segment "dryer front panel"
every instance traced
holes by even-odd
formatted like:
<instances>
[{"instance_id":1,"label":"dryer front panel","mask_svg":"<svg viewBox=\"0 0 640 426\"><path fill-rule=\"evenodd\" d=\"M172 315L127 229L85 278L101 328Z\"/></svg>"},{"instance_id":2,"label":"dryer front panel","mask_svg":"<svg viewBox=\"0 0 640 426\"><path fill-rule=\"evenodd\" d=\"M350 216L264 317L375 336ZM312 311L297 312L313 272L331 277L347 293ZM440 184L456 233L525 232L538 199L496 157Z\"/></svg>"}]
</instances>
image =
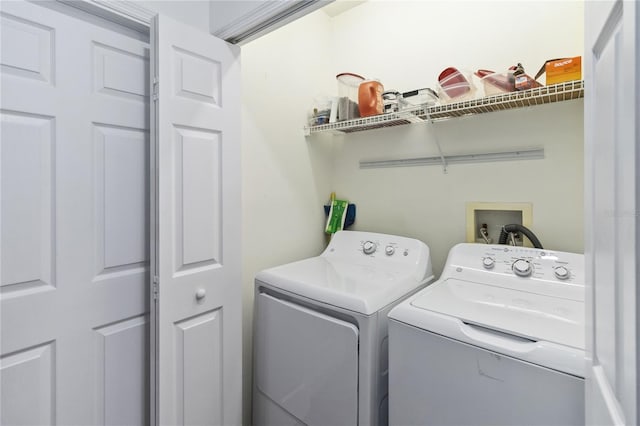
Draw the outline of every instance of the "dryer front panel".
<instances>
[{"instance_id":1,"label":"dryer front panel","mask_svg":"<svg viewBox=\"0 0 640 426\"><path fill-rule=\"evenodd\" d=\"M355 325L260 292L257 298L256 345L255 377L257 390L308 426L342 425L356 425L358 421L358 348L359 332Z\"/></svg>"}]
</instances>

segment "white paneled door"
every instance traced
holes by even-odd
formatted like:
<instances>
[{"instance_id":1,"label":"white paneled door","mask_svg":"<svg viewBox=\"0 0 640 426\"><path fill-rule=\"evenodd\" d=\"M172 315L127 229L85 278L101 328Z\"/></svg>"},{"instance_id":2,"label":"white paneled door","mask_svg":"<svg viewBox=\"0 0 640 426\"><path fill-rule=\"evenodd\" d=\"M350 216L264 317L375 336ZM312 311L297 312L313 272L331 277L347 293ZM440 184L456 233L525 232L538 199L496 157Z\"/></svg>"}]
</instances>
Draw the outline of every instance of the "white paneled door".
<instances>
[{"instance_id":1,"label":"white paneled door","mask_svg":"<svg viewBox=\"0 0 640 426\"><path fill-rule=\"evenodd\" d=\"M0 146L1 210L0 220L1 256L0 425L143 425L148 423L148 363L149 219L148 44L139 35L124 33L96 19L89 21L29 2L7 1L1 2L1 142Z\"/></svg>"},{"instance_id":2,"label":"white paneled door","mask_svg":"<svg viewBox=\"0 0 640 426\"><path fill-rule=\"evenodd\" d=\"M587 86L585 92L585 201L585 251L587 262L587 350L589 358L586 387L586 422L590 425L637 425L639 421L638 364L639 325L638 318L639 299L640 187L640 163L637 122L640 102L638 75L640 12L636 1L613 1L585 2L585 69Z\"/></svg>"},{"instance_id":3,"label":"white paneled door","mask_svg":"<svg viewBox=\"0 0 640 426\"><path fill-rule=\"evenodd\" d=\"M239 48L160 15L153 20L151 33L153 89L152 136L156 173L151 186L155 197L152 234L156 249L152 256L152 269L156 278L156 297L152 304L152 340L157 354L153 377L155 393L153 401L156 405L153 423L171 425L241 425L241 299L240 254L240 79Z\"/></svg>"}]
</instances>

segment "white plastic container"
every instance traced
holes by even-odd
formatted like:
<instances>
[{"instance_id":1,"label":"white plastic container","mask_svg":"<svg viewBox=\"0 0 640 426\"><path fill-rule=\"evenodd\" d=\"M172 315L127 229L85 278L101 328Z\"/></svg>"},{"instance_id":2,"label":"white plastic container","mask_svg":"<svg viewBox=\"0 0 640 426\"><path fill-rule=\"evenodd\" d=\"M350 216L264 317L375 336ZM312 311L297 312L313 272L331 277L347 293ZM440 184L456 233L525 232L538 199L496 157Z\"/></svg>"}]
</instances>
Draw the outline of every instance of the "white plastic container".
<instances>
[{"instance_id":1,"label":"white plastic container","mask_svg":"<svg viewBox=\"0 0 640 426\"><path fill-rule=\"evenodd\" d=\"M438 101L438 96L435 91L429 88L425 88L421 89L418 89L402 93L402 99L401 103L404 108L409 108L421 105L434 106Z\"/></svg>"},{"instance_id":2,"label":"white plastic container","mask_svg":"<svg viewBox=\"0 0 640 426\"><path fill-rule=\"evenodd\" d=\"M480 76L485 95L486 96L490 96L515 91L514 78L512 71L506 72L497 72Z\"/></svg>"},{"instance_id":3,"label":"white plastic container","mask_svg":"<svg viewBox=\"0 0 640 426\"><path fill-rule=\"evenodd\" d=\"M351 73L341 73L336 76L338 83L338 92L339 98L338 102L337 121L343 121L359 117L358 102L358 91L360 84L366 79L359 75Z\"/></svg>"},{"instance_id":4,"label":"white plastic container","mask_svg":"<svg viewBox=\"0 0 640 426\"><path fill-rule=\"evenodd\" d=\"M382 96L384 107L384 113L398 112L400 107L400 102L402 95L398 92L394 90L391 90L383 92Z\"/></svg>"}]
</instances>

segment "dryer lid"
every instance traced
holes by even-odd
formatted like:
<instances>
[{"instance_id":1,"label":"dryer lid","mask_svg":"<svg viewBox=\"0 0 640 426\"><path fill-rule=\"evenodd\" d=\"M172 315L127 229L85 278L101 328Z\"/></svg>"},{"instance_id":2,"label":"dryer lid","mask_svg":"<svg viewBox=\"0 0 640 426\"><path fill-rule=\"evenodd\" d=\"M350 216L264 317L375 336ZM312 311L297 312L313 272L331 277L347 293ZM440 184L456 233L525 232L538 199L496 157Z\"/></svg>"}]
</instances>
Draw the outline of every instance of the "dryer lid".
<instances>
[{"instance_id":1,"label":"dryer lid","mask_svg":"<svg viewBox=\"0 0 640 426\"><path fill-rule=\"evenodd\" d=\"M434 284L421 292L410 304L414 307L458 318L463 322L536 341L543 341L570 347L584 351L585 343L584 302L494 286L450 278Z\"/></svg>"},{"instance_id":2,"label":"dryer lid","mask_svg":"<svg viewBox=\"0 0 640 426\"><path fill-rule=\"evenodd\" d=\"M260 282L321 302L367 315L373 314L384 307L408 294L433 278L431 275L420 280L416 279L414 270L401 264L345 261L324 256L319 256L263 270L256 275L256 281Z\"/></svg>"}]
</instances>

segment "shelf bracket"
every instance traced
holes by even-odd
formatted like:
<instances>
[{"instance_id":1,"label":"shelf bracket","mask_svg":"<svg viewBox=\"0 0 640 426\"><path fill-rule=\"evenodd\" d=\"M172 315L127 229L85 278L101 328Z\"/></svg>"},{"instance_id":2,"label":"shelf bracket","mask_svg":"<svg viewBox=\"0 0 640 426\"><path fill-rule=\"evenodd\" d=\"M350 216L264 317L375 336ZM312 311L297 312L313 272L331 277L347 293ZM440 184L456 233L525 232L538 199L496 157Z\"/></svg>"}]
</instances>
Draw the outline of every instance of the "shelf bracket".
<instances>
[{"instance_id":1,"label":"shelf bracket","mask_svg":"<svg viewBox=\"0 0 640 426\"><path fill-rule=\"evenodd\" d=\"M431 131L435 145L436 145L441 162L444 174L447 174L447 162L445 157L443 154L436 131L433 120L431 118L427 109L426 116L426 120Z\"/></svg>"}]
</instances>

